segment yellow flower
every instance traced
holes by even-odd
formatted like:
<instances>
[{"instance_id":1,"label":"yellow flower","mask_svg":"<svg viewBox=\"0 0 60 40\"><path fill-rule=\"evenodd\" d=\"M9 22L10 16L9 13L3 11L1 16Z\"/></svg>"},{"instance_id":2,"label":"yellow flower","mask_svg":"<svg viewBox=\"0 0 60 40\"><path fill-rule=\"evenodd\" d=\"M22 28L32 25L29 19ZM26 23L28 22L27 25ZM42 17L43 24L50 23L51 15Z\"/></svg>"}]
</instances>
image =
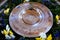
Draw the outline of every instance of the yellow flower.
<instances>
[{"instance_id":1,"label":"yellow flower","mask_svg":"<svg viewBox=\"0 0 60 40\"><path fill-rule=\"evenodd\" d=\"M36 40L42 40L42 38L36 38Z\"/></svg>"},{"instance_id":2,"label":"yellow flower","mask_svg":"<svg viewBox=\"0 0 60 40\"><path fill-rule=\"evenodd\" d=\"M56 18L57 24L60 24L60 16L56 15Z\"/></svg>"},{"instance_id":3,"label":"yellow flower","mask_svg":"<svg viewBox=\"0 0 60 40\"><path fill-rule=\"evenodd\" d=\"M43 38L39 37L41 38L36 38L36 40L45 40L45 38Z\"/></svg>"},{"instance_id":4,"label":"yellow flower","mask_svg":"<svg viewBox=\"0 0 60 40\"><path fill-rule=\"evenodd\" d=\"M10 9L11 8L6 8L8 9L4 10L4 14L8 14Z\"/></svg>"},{"instance_id":5,"label":"yellow flower","mask_svg":"<svg viewBox=\"0 0 60 40\"><path fill-rule=\"evenodd\" d=\"M8 35L8 32L4 29L2 32L2 34L7 35Z\"/></svg>"},{"instance_id":6,"label":"yellow flower","mask_svg":"<svg viewBox=\"0 0 60 40\"><path fill-rule=\"evenodd\" d=\"M47 38L47 40L52 40L52 35L50 34Z\"/></svg>"},{"instance_id":7,"label":"yellow flower","mask_svg":"<svg viewBox=\"0 0 60 40\"><path fill-rule=\"evenodd\" d=\"M56 17L57 23L59 19L59 16L57 14Z\"/></svg>"},{"instance_id":8,"label":"yellow flower","mask_svg":"<svg viewBox=\"0 0 60 40\"><path fill-rule=\"evenodd\" d=\"M13 33L10 29L9 34L10 32L10 36L14 34Z\"/></svg>"}]
</instances>

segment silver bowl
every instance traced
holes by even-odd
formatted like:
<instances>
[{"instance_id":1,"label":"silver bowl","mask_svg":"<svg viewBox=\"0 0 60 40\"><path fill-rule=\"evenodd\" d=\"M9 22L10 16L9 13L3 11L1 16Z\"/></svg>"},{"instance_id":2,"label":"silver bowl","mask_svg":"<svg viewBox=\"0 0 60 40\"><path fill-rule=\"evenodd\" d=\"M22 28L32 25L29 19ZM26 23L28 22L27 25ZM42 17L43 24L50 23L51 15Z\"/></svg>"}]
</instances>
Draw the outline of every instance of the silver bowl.
<instances>
[{"instance_id":1,"label":"silver bowl","mask_svg":"<svg viewBox=\"0 0 60 40\"><path fill-rule=\"evenodd\" d=\"M53 24L53 16L50 10L45 6L39 3L33 2L26 2L28 3L23 3L15 7L12 11L9 17L9 22L11 27L16 33L25 37L38 37L41 32L46 33L50 30Z\"/></svg>"}]
</instances>

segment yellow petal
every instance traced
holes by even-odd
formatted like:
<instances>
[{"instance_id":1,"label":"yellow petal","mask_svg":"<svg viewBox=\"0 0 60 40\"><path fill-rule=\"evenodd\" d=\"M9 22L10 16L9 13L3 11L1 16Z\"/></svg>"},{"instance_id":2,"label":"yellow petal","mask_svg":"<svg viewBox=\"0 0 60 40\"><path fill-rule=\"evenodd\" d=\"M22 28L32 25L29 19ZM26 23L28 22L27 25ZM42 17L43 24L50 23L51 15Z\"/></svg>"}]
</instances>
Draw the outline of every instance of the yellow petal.
<instances>
[{"instance_id":1,"label":"yellow petal","mask_svg":"<svg viewBox=\"0 0 60 40\"><path fill-rule=\"evenodd\" d=\"M58 22L59 18L59 17L60 16L56 15L56 19Z\"/></svg>"},{"instance_id":2,"label":"yellow petal","mask_svg":"<svg viewBox=\"0 0 60 40\"><path fill-rule=\"evenodd\" d=\"M10 33L9 31L10 35L10 36L14 34L13 33L10 29Z\"/></svg>"},{"instance_id":3,"label":"yellow petal","mask_svg":"<svg viewBox=\"0 0 60 40\"><path fill-rule=\"evenodd\" d=\"M42 38L36 38L36 40L42 40Z\"/></svg>"},{"instance_id":4,"label":"yellow petal","mask_svg":"<svg viewBox=\"0 0 60 40\"><path fill-rule=\"evenodd\" d=\"M47 38L47 40L52 40L52 35L50 34Z\"/></svg>"},{"instance_id":5,"label":"yellow petal","mask_svg":"<svg viewBox=\"0 0 60 40\"><path fill-rule=\"evenodd\" d=\"M3 34L6 35L8 35L8 32L5 30L3 30Z\"/></svg>"},{"instance_id":6,"label":"yellow petal","mask_svg":"<svg viewBox=\"0 0 60 40\"><path fill-rule=\"evenodd\" d=\"M10 9L11 8L6 8L8 9L4 10L4 14L8 14Z\"/></svg>"}]
</instances>

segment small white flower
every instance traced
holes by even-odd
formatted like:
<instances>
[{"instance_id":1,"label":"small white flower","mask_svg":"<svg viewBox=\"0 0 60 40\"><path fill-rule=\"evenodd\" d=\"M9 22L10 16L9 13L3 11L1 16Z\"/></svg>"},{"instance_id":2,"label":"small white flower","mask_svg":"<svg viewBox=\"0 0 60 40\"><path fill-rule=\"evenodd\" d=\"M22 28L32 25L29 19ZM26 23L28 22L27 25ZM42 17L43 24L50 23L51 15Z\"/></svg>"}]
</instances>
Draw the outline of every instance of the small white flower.
<instances>
[{"instance_id":1,"label":"small white flower","mask_svg":"<svg viewBox=\"0 0 60 40\"><path fill-rule=\"evenodd\" d=\"M3 34L3 31L0 32Z\"/></svg>"},{"instance_id":2,"label":"small white flower","mask_svg":"<svg viewBox=\"0 0 60 40\"><path fill-rule=\"evenodd\" d=\"M13 38L15 38L15 36L13 35L10 36Z\"/></svg>"},{"instance_id":3,"label":"small white flower","mask_svg":"<svg viewBox=\"0 0 60 40\"><path fill-rule=\"evenodd\" d=\"M9 33L10 28L8 24L6 25L6 29Z\"/></svg>"},{"instance_id":4,"label":"small white flower","mask_svg":"<svg viewBox=\"0 0 60 40\"><path fill-rule=\"evenodd\" d=\"M42 38L46 38L47 37L45 33L43 33L43 32L38 35Z\"/></svg>"},{"instance_id":5,"label":"small white flower","mask_svg":"<svg viewBox=\"0 0 60 40\"><path fill-rule=\"evenodd\" d=\"M11 38L9 35L5 35L6 40L7 39L11 39Z\"/></svg>"},{"instance_id":6,"label":"small white flower","mask_svg":"<svg viewBox=\"0 0 60 40\"><path fill-rule=\"evenodd\" d=\"M57 24L60 24L60 20L58 20Z\"/></svg>"}]
</instances>

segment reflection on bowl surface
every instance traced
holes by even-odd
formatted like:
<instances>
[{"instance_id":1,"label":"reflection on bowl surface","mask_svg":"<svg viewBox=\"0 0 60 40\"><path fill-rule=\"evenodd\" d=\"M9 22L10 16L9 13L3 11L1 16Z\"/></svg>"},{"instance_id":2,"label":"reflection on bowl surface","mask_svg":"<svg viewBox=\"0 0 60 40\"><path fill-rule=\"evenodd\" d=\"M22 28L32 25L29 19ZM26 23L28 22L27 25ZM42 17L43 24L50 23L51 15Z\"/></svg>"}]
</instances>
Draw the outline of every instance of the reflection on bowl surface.
<instances>
[{"instance_id":1,"label":"reflection on bowl surface","mask_svg":"<svg viewBox=\"0 0 60 40\"><path fill-rule=\"evenodd\" d=\"M9 23L11 27L16 33L25 37L38 37L41 32L47 33L51 28L53 24L53 16L49 9L43 5L39 3L33 2L27 2L29 3L24 3L19 5L13 9L9 17Z\"/></svg>"}]
</instances>

